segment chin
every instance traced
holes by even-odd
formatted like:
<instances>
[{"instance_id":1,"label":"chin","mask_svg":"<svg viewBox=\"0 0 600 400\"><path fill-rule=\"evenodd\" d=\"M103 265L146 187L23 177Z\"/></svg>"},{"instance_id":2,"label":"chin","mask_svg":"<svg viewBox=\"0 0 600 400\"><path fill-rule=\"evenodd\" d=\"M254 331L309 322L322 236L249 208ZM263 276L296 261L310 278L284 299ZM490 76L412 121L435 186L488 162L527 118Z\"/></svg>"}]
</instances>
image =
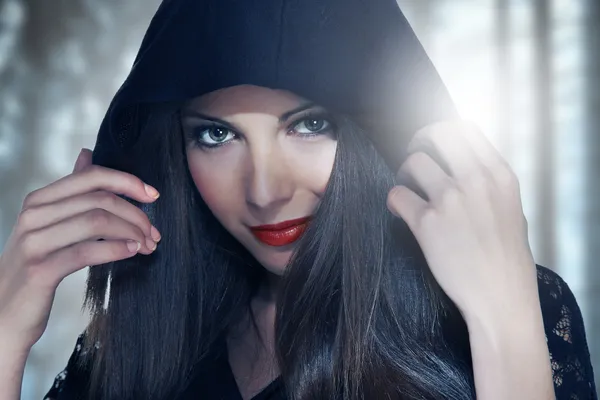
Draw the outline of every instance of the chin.
<instances>
[{"instance_id":1,"label":"chin","mask_svg":"<svg viewBox=\"0 0 600 400\"><path fill-rule=\"evenodd\" d=\"M271 251L260 251L260 254L256 253L255 257L264 268L270 272L276 275L281 276L284 272L287 265L292 255L292 249L284 251L279 251L275 250Z\"/></svg>"}]
</instances>

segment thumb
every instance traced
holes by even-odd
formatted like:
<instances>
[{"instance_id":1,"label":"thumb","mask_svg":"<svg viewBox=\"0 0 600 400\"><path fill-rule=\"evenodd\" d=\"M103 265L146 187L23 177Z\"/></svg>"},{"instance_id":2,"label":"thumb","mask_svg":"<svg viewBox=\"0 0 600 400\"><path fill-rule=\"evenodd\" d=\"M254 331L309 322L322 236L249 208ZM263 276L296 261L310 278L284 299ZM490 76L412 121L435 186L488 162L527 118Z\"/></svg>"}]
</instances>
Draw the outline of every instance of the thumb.
<instances>
[{"instance_id":1,"label":"thumb","mask_svg":"<svg viewBox=\"0 0 600 400\"><path fill-rule=\"evenodd\" d=\"M91 149L83 148L80 152L74 166L73 173L76 173L80 171L84 168L92 164L92 153Z\"/></svg>"}]
</instances>

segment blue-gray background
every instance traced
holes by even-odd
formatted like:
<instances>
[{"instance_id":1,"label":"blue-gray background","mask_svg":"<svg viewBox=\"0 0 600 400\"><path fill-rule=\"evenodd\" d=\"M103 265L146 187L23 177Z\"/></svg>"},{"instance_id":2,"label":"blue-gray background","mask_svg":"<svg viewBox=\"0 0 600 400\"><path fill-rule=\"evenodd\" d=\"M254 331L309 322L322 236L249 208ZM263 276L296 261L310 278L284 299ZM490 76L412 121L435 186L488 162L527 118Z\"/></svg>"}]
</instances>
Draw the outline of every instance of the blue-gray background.
<instances>
[{"instance_id":1,"label":"blue-gray background","mask_svg":"<svg viewBox=\"0 0 600 400\"><path fill-rule=\"evenodd\" d=\"M513 167L520 179L525 212L530 226L530 239L536 262L557 271L569 283L583 311L597 382L600 378L600 184L600 32L600 1L594 0L398 0L441 73L464 116L477 122ZM147 24L156 9L159 0L0 0L0 250L4 245L26 194L69 173L80 147L93 147L97 128L111 98L129 70ZM40 399L68 359L76 338L87 322L87 316L80 312L86 269L63 280L58 290L48 329L32 350L26 370L22 399Z\"/></svg>"}]
</instances>

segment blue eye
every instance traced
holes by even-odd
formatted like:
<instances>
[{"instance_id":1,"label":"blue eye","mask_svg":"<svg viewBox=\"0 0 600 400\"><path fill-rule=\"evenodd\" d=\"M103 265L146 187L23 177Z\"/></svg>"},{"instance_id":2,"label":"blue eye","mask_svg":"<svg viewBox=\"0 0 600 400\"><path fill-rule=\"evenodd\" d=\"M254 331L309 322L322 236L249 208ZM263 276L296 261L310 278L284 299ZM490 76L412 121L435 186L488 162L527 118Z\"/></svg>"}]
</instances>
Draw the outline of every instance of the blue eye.
<instances>
[{"instance_id":1,"label":"blue eye","mask_svg":"<svg viewBox=\"0 0 600 400\"><path fill-rule=\"evenodd\" d=\"M312 135L324 132L330 130L332 126L331 122L325 118L317 116L309 116L304 118L297 123L293 126L293 130L297 133L307 135Z\"/></svg>"},{"instance_id":2,"label":"blue eye","mask_svg":"<svg viewBox=\"0 0 600 400\"><path fill-rule=\"evenodd\" d=\"M196 141L202 146L211 147L215 147L221 145L230 141L235 138L235 134L230 130L226 128L218 126L212 126L208 127L200 127L194 130L194 136L196 137Z\"/></svg>"}]
</instances>

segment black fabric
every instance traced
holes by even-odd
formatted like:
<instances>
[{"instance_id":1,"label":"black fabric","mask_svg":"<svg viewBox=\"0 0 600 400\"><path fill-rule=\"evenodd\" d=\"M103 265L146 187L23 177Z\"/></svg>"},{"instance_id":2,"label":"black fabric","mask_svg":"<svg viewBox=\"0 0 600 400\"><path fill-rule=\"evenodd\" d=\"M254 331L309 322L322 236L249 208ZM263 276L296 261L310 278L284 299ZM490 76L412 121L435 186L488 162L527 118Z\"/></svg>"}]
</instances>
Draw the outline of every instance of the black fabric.
<instances>
[{"instance_id":1,"label":"black fabric","mask_svg":"<svg viewBox=\"0 0 600 400\"><path fill-rule=\"evenodd\" d=\"M555 272L538 265L538 285L546 335L552 365L554 386L557 400L594 400L598 399L582 316L574 295L565 282ZM175 400L242 400L226 357L225 348L222 341L220 346L214 350L215 361L207 371L196 370L186 390ZM77 369L75 362L80 355L83 333L78 339L75 349L65 369L56 378L52 387L43 400L83 400L89 372L85 369ZM284 400L285 396L281 382L277 379L251 400Z\"/></svg>"}]
</instances>

